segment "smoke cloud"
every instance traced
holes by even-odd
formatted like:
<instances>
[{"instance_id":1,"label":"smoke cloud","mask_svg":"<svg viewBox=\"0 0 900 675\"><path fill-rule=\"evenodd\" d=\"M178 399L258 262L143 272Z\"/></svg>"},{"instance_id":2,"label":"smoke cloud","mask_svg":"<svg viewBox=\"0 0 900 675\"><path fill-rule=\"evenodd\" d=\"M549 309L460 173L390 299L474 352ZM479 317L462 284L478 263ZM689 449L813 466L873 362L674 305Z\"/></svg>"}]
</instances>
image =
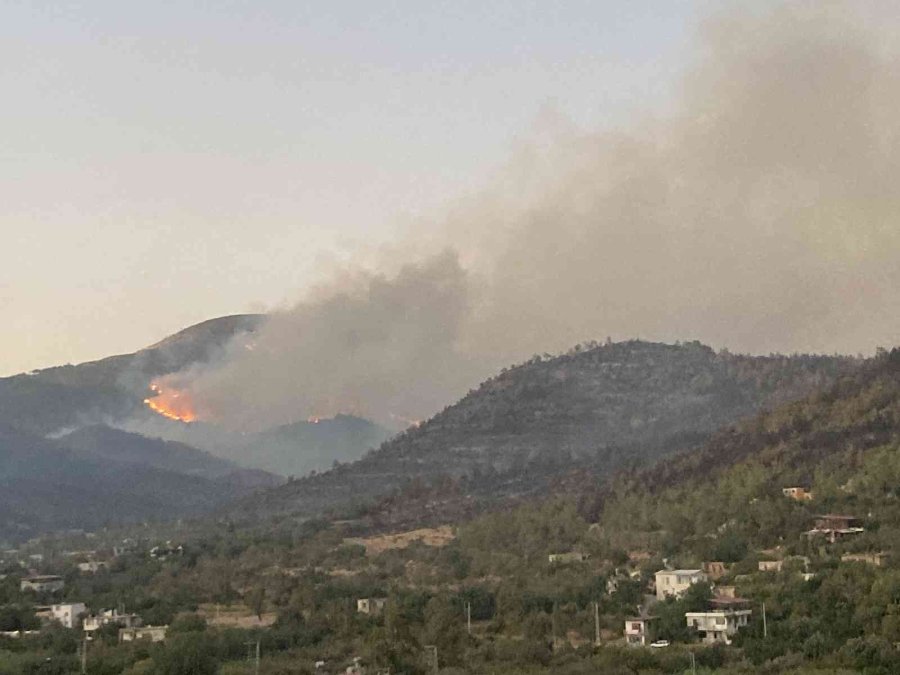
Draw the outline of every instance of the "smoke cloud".
<instances>
[{"instance_id":1,"label":"smoke cloud","mask_svg":"<svg viewBox=\"0 0 900 675\"><path fill-rule=\"evenodd\" d=\"M395 416L417 419L431 414L501 366L538 352L563 350L582 340L637 337L670 341L695 338L719 347L758 353L781 351L859 352L894 343L900 327L900 212L900 115L900 66L877 8L864 17L857 3L791 3L760 13L728 13L706 21L698 30L695 63L683 78L674 110L661 119L652 111L629 128L600 133L557 128L516 154L494 184L444 218L436 236L439 252L402 265L387 263L381 271L355 271L316 291L295 307L274 313L250 350L234 344L223 362L174 377L213 417L238 426L263 426L314 415L354 412L388 422Z\"/></svg>"}]
</instances>

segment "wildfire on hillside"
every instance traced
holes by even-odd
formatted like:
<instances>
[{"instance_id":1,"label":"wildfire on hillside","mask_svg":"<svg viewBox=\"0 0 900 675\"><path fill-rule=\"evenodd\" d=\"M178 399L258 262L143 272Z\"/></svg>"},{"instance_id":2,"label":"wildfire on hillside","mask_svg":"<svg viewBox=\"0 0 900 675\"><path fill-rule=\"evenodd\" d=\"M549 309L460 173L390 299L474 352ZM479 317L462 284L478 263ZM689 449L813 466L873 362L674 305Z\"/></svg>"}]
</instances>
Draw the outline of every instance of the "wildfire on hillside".
<instances>
[{"instance_id":1,"label":"wildfire on hillside","mask_svg":"<svg viewBox=\"0 0 900 675\"><path fill-rule=\"evenodd\" d=\"M153 411L169 419L189 423L198 419L195 406L188 393L180 390L164 387L157 382L150 383L150 390L156 395L144 399L144 403Z\"/></svg>"}]
</instances>

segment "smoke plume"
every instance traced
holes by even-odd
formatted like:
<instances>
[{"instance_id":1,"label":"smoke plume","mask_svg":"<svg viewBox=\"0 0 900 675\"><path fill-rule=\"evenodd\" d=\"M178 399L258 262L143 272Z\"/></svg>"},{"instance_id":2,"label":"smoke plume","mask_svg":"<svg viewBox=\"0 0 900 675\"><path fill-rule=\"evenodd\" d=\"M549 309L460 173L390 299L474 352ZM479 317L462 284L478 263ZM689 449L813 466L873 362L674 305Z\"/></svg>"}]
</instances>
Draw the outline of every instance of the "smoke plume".
<instances>
[{"instance_id":1,"label":"smoke plume","mask_svg":"<svg viewBox=\"0 0 900 675\"><path fill-rule=\"evenodd\" d=\"M223 362L175 376L214 417L239 426L262 426L313 415L355 412L381 420L424 417L438 410L497 368L537 352L563 350L580 341L601 338L694 339L739 351L865 351L894 342L900 328L900 144L900 69L878 10L863 16L857 3L791 3L760 13L731 13L708 20L698 29L694 63L683 78L673 110L663 119L654 111L617 132L558 131L514 155L495 183L441 220L438 253L375 272L359 270L314 293L295 307L274 313L250 350L235 344Z\"/></svg>"}]
</instances>

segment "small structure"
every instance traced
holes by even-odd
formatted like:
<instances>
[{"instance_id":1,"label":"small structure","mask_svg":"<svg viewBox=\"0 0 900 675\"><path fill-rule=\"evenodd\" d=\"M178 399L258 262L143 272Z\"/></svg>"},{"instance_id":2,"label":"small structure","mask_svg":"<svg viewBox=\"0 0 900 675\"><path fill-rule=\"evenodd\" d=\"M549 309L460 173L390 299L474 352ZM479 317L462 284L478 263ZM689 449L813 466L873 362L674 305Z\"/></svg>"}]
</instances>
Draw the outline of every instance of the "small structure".
<instances>
[{"instance_id":1,"label":"small structure","mask_svg":"<svg viewBox=\"0 0 900 675\"><path fill-rule=\"evenodd\" d=\"M169 626L143 626L145 627L122 628L119 631L119 642L127 642L143 640L148 640L152 642L161 642L165 640L167 630Z\"/></svg>"},{"instance_id":2,"label":"small structure","mask_svg":"<svg viewBox=\"0 0 900 675\"><path fill-rule=\"evenodd\" d=\"M99 561L78 562L77 567L79 571L84 574L95 574L101 571L109 570L109 565L107 562Z\"/></svg>"},{"instance_id":3,"label":"small structure","mask_svg":"<svg viewBox=\"0 0 900 675\"><path fill-rule=\"evenodd\" d=\"M715 586L713 589L713 593L714 597L719 598L736 598L736 586Z\"/></svg>"},{"instance_id":4,"label":"small structure","mask_svg":"<svg viewBox=\"0 0 900 675\"><path fill-rule=\"evenodd\" d=\"M877 567L883 567L887 562L889 554L884 552L876 552L872 553L846 553L841 556L841 562L860 562L870 564Z\"/></svg>"},{"instance_id":5,"label":"small structure","mask_svg":"<svg viewBox=\"0 0 900 675\"><path fill-rule=\"evenodd\" d=\"M781 572L783 568L784 562L783 560L762 560L758 562L758 570L762 572Z\"/></svg>"},{"instance_id":6,"label":"small structure","mask_svg":"<svg viewBox=\"0 0 900 675\"><path fill-rule=\"evenodd\" d=\"M725 562L713 561L711 562L704 562L701 567L709 580L715 581L723 577L727 574L727 566Z\"/></svg>"},{"instance_id":7,"label":"small structure","mask_svg":"<svg viewBox=\"0 0 900 675\"><path fill-rule=\"evenodd\" d=\"M655 640L654 622L658 617L645 615L627 618L625 621L624 634L627 646L648 646Z\"/></svg>"},{"instance_id":8,"label":"small structure","mask_svg":"<svg viewBox=\"0 0 900 675\"><path fill-rule=\"evenodd\" d=\"M799 501L811 501L813 498L813 494L808 487L795 486L791 487L786 487L782 488L782 492L785 497Z\"/></svg>"},{"instance_id":9,"label":"small structure","mask_svg":"<svg viewBox=\"0 0 900 675\"><path fill-rule=\"evenodd\" d=\"M142 626L142 619L136 614L120 614L116 609L101 611L99 614L86 617L83 622L83 630L89 633L97 630L104 626L111 624L115 624L123 628L134 628Z\"/></svg>"},{"instance_id":10,"label":"small structure","mask_svg":"<svg viewBox=\"0 0 900 675\"><path fill-rule=\"evenodd\" d=\"M384 610L386 603L386 598L361 598L357 600L357 612L368 615L373 615L380 614Z\"/></svg>"},{"instance_id":11,"label":"small structure","mask_svg":"<svg viewBox=\"0 0 900 675\"><path fill-rule=\"evenodd\" d=\"M661 601L670 596L675 597L680 597L693 585L697 583L703 583L707 581L707 575L700 569L688 569L686 570L661 570L655 573L655 586L657 599Z\"/></svg>"},{"instance_id":12,"label":"small structure","mask_svg":"<svg viewBox=\"0 0 900 675\"><path fill-rule=\"evenodd\" d=\"M861 533L866 530L860 526L860 520L854 516L835 514L824 514L815 517L813 529L806 532L805 536L811 537L822 536L826 537L831 543L835 543L839 539L852 535Z\"/></svg>"},{"instance_id":13,"label":"small structure","mask_svg":"<svg viewBox=\"0 0 900 675\"><path fill-rule=\"evenodd\" d=\"M548 555L549 564L555 564L580 563L586 561L590 557L586 554L579 552L567 552L563 553L553 553Z\"/></svg>"},{"instance_id":14,"label":"small structure","mask_svg":"<svg viewBox=\"0 0 900 675\"><path fill-rule=\"evenodd\" d=\"M65 583L62 577L53 575L34 575L22 579L20 583L20 591L32 591L37 593L50 592L56 592L60 591L65 587Z\"/></svg>"},{"instance_id":15,"label":"small structure","mask_svg":"<svg viewBox=\"0 0 900 675\"><path fill-rule=\"evenodd\" d=\"M57 621L66 628L71 629L76 627L80 617L86 613L87 609L84 603L75 603L55 604L50 606L49 619Z\"/></svg>"},{"instance_id":16,"label":"small structure","mask_svg":"<svg viewBox=\"0 0 900 675\"><path fill-rule=\"evenodd\" d=\"M702 642L731 644L731 639L740 629L748 624L752 611L748 607L748 601L740 598L717 598L710 601L710 609L704 612L687 612L685 616L687 625L696 629Z\"/></svg>"},{"instance_id":17,"label":"small structure","mask_svg":"<svg viewBox=\"0 0 900 675\"><path fill-rule=\"evenodd\" d=\"M149 553L150 558L155 560L164 561L176 556L179 556L183 554L184 550L182 545L175 546L168 540L164 546L154 546Z\"/></svg>"}]
</instances>

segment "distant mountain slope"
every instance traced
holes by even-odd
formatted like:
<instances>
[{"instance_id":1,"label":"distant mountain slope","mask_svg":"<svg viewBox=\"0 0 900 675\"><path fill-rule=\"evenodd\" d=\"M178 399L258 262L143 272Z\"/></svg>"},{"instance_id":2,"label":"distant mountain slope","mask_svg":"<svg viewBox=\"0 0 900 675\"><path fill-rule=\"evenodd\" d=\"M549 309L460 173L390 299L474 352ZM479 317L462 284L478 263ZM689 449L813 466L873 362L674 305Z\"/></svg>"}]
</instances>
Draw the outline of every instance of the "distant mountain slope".
<instances>
[{"instance_id":1,"label":"distant mountain slope","mask_svg":"<svg viewBox=\"0 0 900 675\"><path fill-rule=\"evenodd\" d=\"M263 315L250 314L221 317L192 326L153 345L132 354L114 356L93 362L55 367L0 379L0 423L38 434L44 434L67 428L73 428L104 419L116 419L142 409L149 382L155 377L180 370L188 365L210 359L235 335L256 330L264 319Z\"/></svg>"},{"instance_id":2,"label":"distant mountain slope","mask_svg":"<svg viewBox=\"0 0 900 675\"><path fill-rule=\"evenodd\" d=\"M185 444L140 435L100 425L92 425L59 437L58 443L73 451L77 456L95 460L105 460L138 465L214 480L226 478L247 484L270 487L280 482L277 477L263 471L243 468L229 461Z\"/></svg>"},{"instance_id":3,"label":"distant mountain slope","mask_svg":"<svg viewBox=\"0 0 900 675\"><path fill-rule=\"evenodd\" d=\"M159 519L168 519L204 513L252 490L255 486L242 483L242 478L229 473L212 480L155 467L133 461L118 461L114 458L67 448L62 443L34 436L0 424L0 538L19 539L43 531L67 528L94 528L107 524Z\"/></svg>"},{"instance_id":4,"label":"distant mountain slope","mask_svg":"<svg viewBox=\"0 0 900 675\"><path fill-rule=\"evenodd\" d=\"M499 374L418 428L408 430L359 461L318 476L294 482L241 503L240 510L262 517L273 514L313 515L341 504L365 501L396 489L414 479L466 478L491 498L541 488L557 474L584 465L600 476L634 463L645 463L666 454L702 443L716 430L760 411L809 394L859 367L858 359L823 356L779 356L755 357L716 352L698 343L670 345L633 341L578 349L556 358L537 358Z\"/></svg>"},{"instance_id":5,"label":"distant mountain slope","mask_svg":"<svg viewBox=\"0 0 900 675\"><path fill-rule=\"evenodd\" d=\"M828 461L848 459L851 465L859 465L865 452L873 448L900 444L900 348L871 359L863 368L804 398L745 420L716 434L704 445L694 451L673 457L635 473L629 479L646 490L656 492L694 482L712 482L735 467L751 463L771 471L772 487L777 489L784 480L797 485L811 485L817 473Z\"/></svg>"}]
</instances>

